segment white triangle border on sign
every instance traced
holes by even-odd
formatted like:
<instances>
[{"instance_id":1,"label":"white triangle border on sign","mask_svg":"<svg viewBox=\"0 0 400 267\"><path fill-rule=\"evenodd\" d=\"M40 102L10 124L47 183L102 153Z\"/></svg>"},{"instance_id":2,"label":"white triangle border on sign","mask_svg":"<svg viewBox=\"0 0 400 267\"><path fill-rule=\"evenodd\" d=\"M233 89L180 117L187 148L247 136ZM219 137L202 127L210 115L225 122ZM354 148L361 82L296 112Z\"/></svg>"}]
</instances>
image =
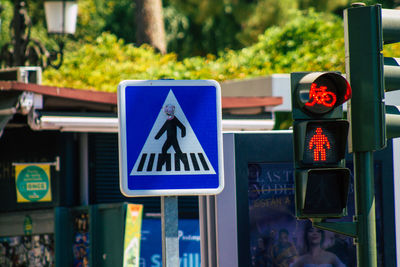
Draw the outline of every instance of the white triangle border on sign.
<instances>
[{"instance_id":1,"label":"white triangle border on sign","mask_svg":"<svg viewBox=\"0 0 400 267\"><path fill-rule=\"evenodd\" d=\"M217 174L203 149L183 111L171 88L160 110L158 115L146 140L139 155L138 156L130 173L130 176L153 176L157 175L161 176L168 175L192 175ZM147 171L145 167L141 172L137 171L139 165L143 154L148 153L145 164L146 167L149 160L149 154L154 153L158 156L161 152L162 146L166 139L166 132L157 140L154 138L165 122L166 116L163 109L167 104L171 104L175 106L175 115L186 128L186 136L182 138L180 129L177 129L177 137L179 145L183 153L187 153L190 170L185 172L182 161L180 164L180 171L176 171L174 167L175 165L173 156L171 156L171 170L167 171L164 164L161 171L156 171L154 166L151 171ZM192 162L189 156L189 153L195 153L197 158L199 153L202 153L205 161L209 168L209 170L205 170L202 168L199 170L195 170ZM170 147L167 153L174 152L173 147ZM154 165L157 165L157 160L155 160ZM198 161L200 167L201 166L200 161Z\"/></svg>"}]
</instances>

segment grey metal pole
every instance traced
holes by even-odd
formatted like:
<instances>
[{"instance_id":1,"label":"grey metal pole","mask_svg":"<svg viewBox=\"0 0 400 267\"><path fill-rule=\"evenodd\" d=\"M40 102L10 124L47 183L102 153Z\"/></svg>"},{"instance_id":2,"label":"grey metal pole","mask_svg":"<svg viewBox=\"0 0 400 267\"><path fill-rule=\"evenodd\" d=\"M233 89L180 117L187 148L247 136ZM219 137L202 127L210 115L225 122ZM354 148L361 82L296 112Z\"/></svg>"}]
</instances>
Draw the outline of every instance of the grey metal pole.
<instances>
[{"instance_id":1,"label":"grey metal pole","mask_svg":"<svg viewBox=\"0 0 400 267\"><path fill-rule=\"evenodd\" d=\"M216 267L218 262L217 257L218 257L217 253L216 222L215 196L199 196L199 215L200 233L201 241L200 239L201 253L201 267Z\"/></svg>"},{"instance_id":2,"label":"grey metal pole","mask_svg":"<svg viewBox=\"0 0 400 267\"><path fill-rule=\"evenodd\" d=\"M161 196L161 210L162 232L162 251L163 267L175 267L179 266L179 248L178 225L178 196Z\"/></svg>"},{"instance_id":3,"label":"grey metal pole","mask_svg":"<svg viewBox=\"0 0 400 267\"><path fill-rule=\"evenodd\" d=\"M200 196L198 197L199 201L199 217L200 239L200 243L201 263L201 267L209 267L208 262L208 241L207 214L207 201L206 196Z\"/></svg>"},{"instance_id":4,"label":"grey metal pole","mask_svg":"<svg viewBox=\"0 0 400 267\"><path fill-rule=\"evenodd\" d=\"M89 203L89 184L88 177L89 169L88 162L89 164L88 155L88 133L80 133L79 135L80 143L79 141L80 163L80 204L83 205L88 205Z\"/></svg>"},{"instance_id":5,"label":"grey metal pole","mask_svg":"<svg viewBox=\"0 0 400 267\"><path fill-rule=\"evenodd\" d=\"M208 257L209 267L216 267L217 265L217 254L216 233L216 229L215 200L215 196L208 196L206 197L207 201L207 215L208 243Z\"/></svg>"}]
</instances>

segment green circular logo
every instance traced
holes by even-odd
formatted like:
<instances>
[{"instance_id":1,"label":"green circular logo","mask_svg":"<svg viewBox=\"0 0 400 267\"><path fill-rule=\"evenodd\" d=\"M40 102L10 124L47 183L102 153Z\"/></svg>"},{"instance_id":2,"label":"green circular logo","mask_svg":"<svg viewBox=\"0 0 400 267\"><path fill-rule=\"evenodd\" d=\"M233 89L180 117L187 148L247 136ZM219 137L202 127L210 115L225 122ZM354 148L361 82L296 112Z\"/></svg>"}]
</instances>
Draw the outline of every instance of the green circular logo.
<instances>
[{"instance_id":1,"label":"green circular logo","mask_svg":"<svg viewBox=\"0 0 400 267\"><path fill-rule=\"evenodd\" d=\"M26 199L33 202L41 200L45 196L49 190L49 178L45 171L41 168L37 166L28 166L22 170L19 174L17 178L16 185L21 195Z\"/></svg>"}]
</instances>

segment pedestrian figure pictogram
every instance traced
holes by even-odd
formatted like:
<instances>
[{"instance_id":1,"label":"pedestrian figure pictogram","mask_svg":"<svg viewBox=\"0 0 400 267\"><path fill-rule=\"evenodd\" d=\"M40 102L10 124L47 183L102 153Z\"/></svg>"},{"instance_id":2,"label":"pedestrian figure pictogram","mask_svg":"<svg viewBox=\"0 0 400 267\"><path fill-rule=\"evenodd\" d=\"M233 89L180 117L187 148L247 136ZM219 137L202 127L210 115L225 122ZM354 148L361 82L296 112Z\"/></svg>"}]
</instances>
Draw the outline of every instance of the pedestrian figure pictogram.
<instances>
[{"instance_id":1,"label":"pedestrian figure pictogram","mask_svg":"<svg viewBox=\"0 0 400 267\"><path fill-rule=\"evenodd\" d=\"M182 153L177 137L177 128L180 128L181 132L181 136L183 139L186 135L186 128L179 120L175 115L175 106L171 104L167 104L164 108L164 111L167 116L167 118L165 122L155 137L156 141L166 132L167 139L165 141L162 147L162 153L159 157L158 163L157 165L160 172L162 165L166 164L170 165L171 160L170 155L167 154L168 149L172 146L175 151L175 169L180 171L180 162L184 163L184 169L188 171L190 168L188 162L187 155ZM168 166L167 170L171 168Z\"/></svg>"},{"instance_id":2,"label":"pedestrian figure pictogram","mask_svg":"<svg viewBox=\"0 0 400 267\"><path fill-rule=\"evenodd\" d=\"M313 150L314 156L314 161L326 161L326 151L327 149L331 149L331 146L329 141L326 135L323 134L323 132L322 128L318 127L315 132L315 133L310 140L308 146L309 150Z\"/></svg>"},{"instance_id":3,"label":"pedestrian figure pictogram","mask_svg":"<svg viewBox=\"0 0 400 267\"><path fill-rule=\"evenodd\" d=\"M181 138L185 137L186 133L186 129L185 127L174 114L175 112L175 106L170 104L168 104L164 107L164 111L167 116L167 119L164 124L155 137L156 141L157 140L165 133L163 132L167 132L167 138L162 148L162 154L166 154L168 149L169 149L172 145L176 153L181 154L182 154L177 138L177 128L179 127L181 131Z\"/></svg>"}]
</instances>

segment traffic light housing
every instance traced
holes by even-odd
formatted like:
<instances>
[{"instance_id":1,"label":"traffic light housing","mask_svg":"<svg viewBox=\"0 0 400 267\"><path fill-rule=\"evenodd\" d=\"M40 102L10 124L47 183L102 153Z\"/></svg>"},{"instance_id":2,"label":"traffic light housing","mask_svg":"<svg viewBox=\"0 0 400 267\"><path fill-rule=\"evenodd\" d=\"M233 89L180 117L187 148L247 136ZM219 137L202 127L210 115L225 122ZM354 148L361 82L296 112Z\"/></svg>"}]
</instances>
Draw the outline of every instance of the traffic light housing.
<instances>
[{"instance_id":1,"label":"traffic light housing","mask_svg":"<svg viewBox=\"0 0 400 267\"><path fill-rule=\"evenodd\" d=\"M361 152L381 150L386 147L388 138L400 137L400 116L388 115L385 111L385 92L400 90L400 62L398 58L384 57L382 51L385 44L400 43L400 9L383 9L380 4L370 6L357 5L344 10L345 31L346 71L354 93L351 103L351 113L348 120L352 123L349 148L350 152ZM364 115L368 113L368 118Z\"/></svg>"},{"instance_id":2,"label":"traffic light housing","mask_svg":"<svg viewBox=\"0 0 400 267\"><path fill-rule=\"evenodd\" d=\"M349 124L346 120L342 119L343 115L342 104L351 98L351 89L346 79L336 72L298 72L291 74L292 105L294 149L294 156L296 196L296 217L301 218L338 218L346 215L346 208L350 179L350 171L344 167L344 162Z\"/></svg>"},{"instance_id":3,"label":"traffic light housing","mask_svg":"<svg viewBox=\"0 0 400 267\"><path fill-rule=\"evenodd\" d=\"M346 71L353 90L353 96L351 100L351 105L348 118L352 126L349 141L349 153L358 152L374 151L382 149L386 146L385 105L384 96L384 58L382 53L383 45L383 34L384 30L383 25L382 9L380 5L372 6L360 6L349 8L344 11L344 21L346 61Z\"/></svg>"}]
</instances>

